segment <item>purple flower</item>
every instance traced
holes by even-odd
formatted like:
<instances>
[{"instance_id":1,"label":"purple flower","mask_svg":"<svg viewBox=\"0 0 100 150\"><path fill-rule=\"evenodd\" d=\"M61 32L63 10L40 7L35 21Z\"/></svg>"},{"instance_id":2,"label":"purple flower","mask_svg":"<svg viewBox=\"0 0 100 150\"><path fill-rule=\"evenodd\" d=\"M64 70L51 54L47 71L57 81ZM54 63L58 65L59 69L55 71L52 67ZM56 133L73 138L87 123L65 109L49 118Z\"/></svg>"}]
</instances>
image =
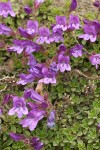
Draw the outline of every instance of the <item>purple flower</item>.
<instances>
[{"instance_id":1,"label":"purple flower","mask_svg":"<svg viewBox=\"0 0 100 150\"><path fill-rule=\"evenodd\" d=\"M50 32L49 28L44 27L46 28L42 27L40 27L39 30L39 38L37 39L37 43L43 44L44 43L50 44L52 42L52 38L50 36Z\"/></svg>"},{"instance_id":2,"label":"purple flower","mask_svg":"<svg viewBox=\"0 0 100 150\"><path fill-rule=\"evenodd\" d=\"M70 54L76 58L80 56L81 57L83 53L82 51L83 47L82 45L78 44L77 44L72 48L70 50Z\"/></svg>"},{"instance_id":3,"label":"purple flower","mask_svg":"<svg viewBox=\"0 0 100 150\"><path fill-rule=\"evenodd\" d=\"M76 0L72 0L70 7L70 11L74 11L77 7L77 1Z\"/></svg>"},{"instance_id":4,"label":"purple flower","mask_svg":"<svg viewBox=\"0 0 100 150\"><path fill-rule=\"evenodd\" d=\"M100 0L95 0L93 3L94 6L98 8L100 8Z\"/></svg>"},{"instance_id":5,"label":"purple flower","mask_svg":"<svg viewBox=\"0 0 100 150\"><path fill-rule=\"evenodd\" d=\"M31 14L32 12L31 6L30 8L27 4L24 8L24 10L27 14Z\"/></svg>"},{"instance_id":6,"label":"purple flower","mask_svg":"<svg viewBox=\"0 0 100 150\"><path fill-rule=\"evenodd\" d=\"M58 66L57 64L58 69L62 72L65 72L65 70L70 71L71 71L70 60L69 56L64 56L64 52L61 52L58 56Z\"/></svg>"},{"instance_id":7,"label":"purple flower","mask_svg":"<svg viewBox=\"0 0 100 150\"><path fill-rule=\"evenodd\" d=\"M85 33L79 36L79 38L83 38L85 40L90 40L91 42L95 42L97 37L97 33L94 25L86 25L88 24L84 25L84 31Z\"/></svg>"},{"instance_id":8,"label":"purple flower","mask_svg":"<svg viewBox=\"0 0 100 150\"><path fill-rule=\"evenodd\" d=\"M26 99L29 98L30 98L36 102L41 103L45 102L44 101L44 97L42 96L32 89L27 89L26 91L25 89L24 96Z\"/></svg>"},{"instance_id":9,"label":"purple flower","mask_svg":"<svg viewBox=\"0 0 100 150\"><path fill-rule=\"evenodd\" d=\"M39 138L35 137L33 137L30 141L32 147L34 147L34 150L41 150L43 148L43 144L44 143L40 142Z\"/></svg>"},{"instance_id":10,"label":"purple flower","mask_svg":"<svg viewBox=\"0 0 100 150\"><path fill-rule=\"evenodd\" d=\"M38 31L38 22L35 20L36 21L28 20L27 25L27 29L25 29L21 27L19 27L19 31L21 35L22 36L26 38L31 38L36 35L36 34Z\"/></svg>"},{"instance_id":11,"label":"purple flower","mask_svg":"<svg viewBox=\"0 0 100 150\"><path fill-rule=\"evenodd\" d=\"M32 52L39 51L41 48L41 46L31 41L25 40L15 40L13 41L14 45L7 50L12 51L14 51L18 53L18 54L22 53L23 50L24 52L24 49L27 54L31 54Z\"/></svg>"},{"instance_id":12,"label":"purple flower","mask_svg":"<svg viewBox=\"0 0 100 150\"><path fill-rule=\"evenodd\" d=\"M55 110L51 111L49 116L47 124L49 128L52 128L55 124Z\"/></svg>"},{"instance_id":13,"label":"purple flower","mask_svg":"<svg viewBox=\"0 0 100 150\"><path fill-rule=\"evenodd\" d=\"M93 55L89 57L90 61L92 64L93 65L95 65L96 69L98 69L98 65L100 65L100 54L97 54Z\"/></svg>"},{"instance_id":14,"label":"purple flower","mask_svg":"<svg viewBox=\"0 0 100 150\"><path fill-rule=\"evenodd\" d=\"M100 130L100 124L99 122L98 127Z\"/></svg>"},{"instance_id":15,"label":"purple flower","mask_svg":"<svg viewBox=\"0 0 100 150\"><path fill-rule=\"evenodd\" d=\"M51 72L55 74L59 71L58 70L56 62L52 62L52 64L51 64L49 69L50 71Z\"/></svg>"},{"instance_id":16,"label":"purple flower","mask_svg":"<svg viewBox=\"0 0 100 150\"><path fill-rule=\"evenodd\" d=\"M44 0L35 0L34 4L35 8L35 9L39 8L39 7L41 4L42 2L43 4Z\"/></svg>"},{"instance_id":17,"label":"purple flower","mask_svg":"<svg viewBox=\"0 0 100 150\"><path fill-rule=\"evenodd\" d=\"M0 36L2 34L6 35L10 35L12 30L8 27L2 24L0 24Z\"/></svg>"},{"instance_id":18,"label":"purple flower","mask_svg":"<svg viewBox=\"0 0 100 150\"><path fill-rule=\"evenodd\" d=\"M45 115L45 111L41 110L33 110L29 112L26 118L21 121L20 124L24 127L29 127L30 131L33 131L36 127L38 123Z\"/></svg>"},{"instance_id":19,"label":"purple flower","mask_svg":"<svg viewBox=\"0 0 100 150\"><path fill-rule=\"evenodd\" d=\"M22 141L26 139L26 137L24 135L18 134L12 132L9 134L11 138L15 141Z\"/></svg>"},{"instance_id":20,"label":"purple flower","mask_svg":"<svg viewBox=\"0 0 100 150\"><path fill-rule=\"evenodd\" d=\"M6 95L5 95L3 100L2 103L3 105L8 103L12 97L12 95L8 94Z\"/></svg>"},{"instance_id":21,"label":"purple flower","mask_svg":"<svg viewBox=\"0 0 100 150\"><path fill-rule=\"evenodd\" d=\"M67 49L65 45L63 44L62 43L59 47L59 51L61 52L61 51L65 52Z\"/></svg>"},{"instance_id":22,"label":"purple flower","mask_svg":"<svg viewBox=\"0 0 100 150\"><path fill-rule=\"evenodd\" d=\"M63 42L64 41L63 34L62 30L60 29L58 29L55 33L53 30L52 35L52 41L58 43L59 42Z\"/></svg>"},{"instance_id":23,"label":"purple flower","mask_svg":"<svg viewBox=\"0 0 100 150\"><path fill-rule=\"evenodd\" d=\"M23 97L19 98L18 96L14 96L13 99L13 108L10 109L8 113L10 115L14 115L15 114L19 117L17 118L22 118L22 116L28 114L28 108L27 110L25 99Z\"/></svg>"},{"instance_id":24,"label":"purple flower","mask_svg":"<svg viewBox=\"0 0 100 150\"><path fill-rule=\"evenodd\" d=\"M27 75L22 73L21 75L20 73L20 79L17 83L17 84L21 84L24 85L28 83L29 82L33 82L35 77L35 76L31 74L27 74Z\"/></svg>"},{"instance_id":25,"label":"purple flower","mask_svg":"<svg viewBox=\"0 0 100 150\"><path fill-rule=\"evenodd\" d=\"M56 74L50 71L48 68L44 67L43 67L42 71L44 78L43 78L38 81L38 83L42 83L43 82L45 84L50 84L48 83L55 84L56 82L56 77L55 76Z\"/></svg>"},{"instance_id":26,"label":"purple flower","mask_svg":"<svg viewBox=\"0 0 100 150\"><path fill-rule=\"evenodd\" d=\"M75 16L71 14L69 19L69 23L68 28L69 30L78 29L79 29L80 25L79 17L77 16Z\"/></svg>"},{"instance_id":27,"label":"purple flower","mask_svg":"<svg viewBox=\"0 0 100 150\"><path fill-rule=\"evenodd\" d=\"M67 24L66 17L64 16L56 16L56 24L53 28L53 32L55 32L59 29L63 30L61 31L66 31L67 29Z\"/></svg>"},{"instance_id":28,"label":"purple flower","mask_svg":"<svg viewBox=\"0 0 100 150\"><path fill-rule=\"evenodd\" d=\"M15 13L13 12L12 7L10 1L6 2L0 2L0 15L6 18L9 14L13 17L15 17Z\"/></svg>"}]
</instances>

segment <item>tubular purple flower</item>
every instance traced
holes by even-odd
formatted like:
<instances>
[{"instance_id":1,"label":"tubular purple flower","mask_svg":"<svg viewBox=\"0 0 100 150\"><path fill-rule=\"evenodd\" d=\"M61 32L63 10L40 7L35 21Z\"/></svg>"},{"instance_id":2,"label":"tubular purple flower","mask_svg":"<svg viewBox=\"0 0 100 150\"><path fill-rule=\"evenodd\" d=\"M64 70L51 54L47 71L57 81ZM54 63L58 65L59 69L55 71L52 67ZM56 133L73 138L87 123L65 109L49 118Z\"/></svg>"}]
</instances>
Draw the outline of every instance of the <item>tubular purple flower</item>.
<instances>
[{"instance_id":1,"label":"tubular purple flower","mask_svg":"<svg viewBox=\"0 0 100 150\"><path fill-rule=\"evenodd\" d=\"M61 52L61 51L65 52L67 49L65 45L63 44L62 43L59 47L59 51Z\"/></svg>"},{"instance_id":2,"label":"tubular purple flower","mask_svg":"<svg viewBox=\"0 0 100 150\"><path fill-rule=\"evenodd\" d=\"M55 126L55 112L56 114L55 110L52 110L50 113L47 123L47 125L49 128L53 128L51 127Z\"/></svg>"},{"instance_id":3,"label":"tubular purple flower","mask_svg":"<svg viewBox=\"0 0 100 150\"><path fill-rule=\"evenodd\" d=\"M77 44L72 48L70 50L70 54L75 57L75 58L80 57L83 55L82 48L83 50L83 46L79 44Z\"/></svg>"},{"instance_id":4,"label":"tubular purple flower","mask_svg":"<svg viewBox=\"0 0 100 150\"><path fill-rule=\"evenodd\" d=\"M26 137L24 135L18 134L12 132L9 134L11 138L15 141L22 141L26 139Z\"/></svg>"},{"instance_id":5,"label":"tubular purple flower","mask_svg":"<svg viewBox=\"0 0 100 150\"><path fill-rule=\"evenodd\" d=\"M40 5L45 1L43 0L35 0L34 5L35 9L38 9Z\"/></svg>"},{"instance_id":6,"label":"tubular purple flower","mask_svg":"<svg viewBox=\"0 0 100 150\"><path fill-rule=\"evenodd\" d=\"M94 6L98 8L100 8L100 0L95 0L93 3Z\"/></svg>"},{"instance_id":7,"label":"tubular purple flower","mask_svg":"<svg viewBox=\"0 0 100 150\"><path fill-rule=\"evenodd\" d=\"M28 15L32 13L32 11L31 6L30 8L27 4L24 8L24 10Z\"/></svg>"},{"instance_id":8,"label":"tubular purple flower","mask_svg":"<svg viewBox=\"0 0 100 150\"><path fill-rule=\"evenodd\" d=\"M33 110L29 112L26 118L21 121L20 124L24 127L29 127L30 131L33 131L36 127L39 121L44 118L45 114L45 111L41 110Z\"/></svg>"},{"instance_id":9,"label":"tubular purple flower","mask_svg":"<svg viewBox=\"0 0 100 150\"><path fill-rule=\"evenodd\" d=\"M39 30L39 37L36 41L36 42L41 44L45 43L50 44L52 42L52 38L50 36L50 32L49 28L45 27L40 27Z\"/></svg>"},{"instance_id":10,"label":"tubular purple flower","mask_svg":"<svg viewBox=\"0 0 100 150\"><path fill-rule=\"evenodd\" d=\"M2 108L0 108L0 117L2 114Z\"/></svg>"},{"instance_id":11,"label":"tubular purple flower","mask_svg":"<svg viewBox=\"0 0 100 150\"><path fill-rule=\"evenodd\" d=\"M12 7L10 1L6 2L0 2L0 15L6 18L7 17L9 16L7 15L12 15L10 16L15 17L15 13L13 12Z\"/></svg>"},{"instance_id":12,"label":"tubular purple flower","mask_svg":"<svg viewBox=\"0 0 100 150\"><path fill-rule=\"evenodd\" d=\"M72 13L69 18L69 22L68 29L71 30L75 29L79 29L80 25L79 17L78 16L74 16Z\"/></svg>"},{"instance_id":13,"label":"tubular purple flower","mask_svg":"<svg viewBox=\"0 0 100 150\"><path fill-rule=\"evenodd\" d=\"M60 30L65 31L67 30L67 25L66 16L56 16L56 24L53 28L53 32L57 32L58 29L62 29Z\"/></svg>"},{"instance_id":14,"label":"tubular purple flower","mask_svg":"<svg viewBox=\"0 0 100 150\"><path fill-rule=\"evenodd\" d=\"M8 103L11 99L12 97L13 99L13 96L9 94L8 94L6 95L5 95L3 100L2 103L3 105Z\"/></svg>"},{"instance_id":15,"label":"tubular purple flower","mask_svg":"<svg viewBox=\"0 0 100 150\"><path fill-rule=\"evenodd\" d=\"M74 11L77 7L77 0L71 0L70 11Z\"/></svg>"},{"instance_id":16,"label":"tubular purple flower","mask_svg":"<svg viewBox=\"0 0 100 150\"><path fill-rule=\"evenodd\" d=\"M17 118L22 118L23 115L27 115L28 113L28 108L27 110L25 99L23 97L19 98L18 96L14 96L13 99L13 107L9 110L8 115L14 115L15 114L19 117Z\"/></svg>"},{"instance_id":17,"label":"tubular purple flower","mask_svg":"<svg viewBox=\"0 0 100 150\"><path fill-rule=\"evenodd\" d=\"M12 31L10 28L2 24L0 24L0 36L2 34L6 35L10 35Z\"/></svg>"},{"instance_id":18,"label":"tubular purple flower","mask_svg":"<svg viewBox=\"0 0 100 150\"><path fill-rule=\"evenodd\" d=\"M41 46L31 41L27 40L15 40L13 41L14 45L7 50L10 51L14 51L18 53L19 54L23 52L25 49L25 51L27 54L31 54L32 52L39 51L41 48Z\"/></svg>"},{"instance_id":19,"label":"tubular purple flower","mask_svg":"<svg viewBox=\"0 0 100 150\"><path fill-rule=\"evenodd\" d=\"M86 24L85 26L84 24L84 31L85 33L79 36L79 38L83 38L85 40L90 40L91 42L95 42L97 37L97 33L96 29L94 25L90 25Z\"/></svg>"},{"instance_id":20,"label":"tubular purple flower","mask_svg":"<svg viewBox=\"0 0 100 150\"><path fill-rule=\"evenodd\" d=\"M58 66L57 64L58 69L62 72L69 71L71 71L70 61L70 57L68 56L64 56L64 52L61 52L58 56Z\"/></svg>"},{"instance_id":21,"label":"tubular purple flower","mask_svg":"<svg viewBox=\"0 0 100 150\"><path fill-rule=\"evenodd\" d=\"M34 150L41 150L43 148L43 144L44 143L40 142L39 138L35 137L31 138L33 139L30 139L31 146L34 147Z\"/></svg>"},{"instance_id":22,"label":"tubular purple flower","mask_svg":"<svg viewBox=\"0 0 100 150\"><path fill-rule=\"evenodd\" d=\"M60 29L58 29L55 33L53 30L52 35L52 42L56 42L56 43L60 42L64 42L63 33L64 32Z\"/></svg>"},{"instance_id":23,"label":"tubular purple flower","mask_svg":"<svg viewBox=\"0 0 100 150\"><path fill-rule=\"evenodd\" d=\"M91 56L90 55L89 59L93 66L94 65L96 68L97 70L100 64L100 54L96 54Z\"/></svg>"},{"instance_id":24,"label":"tubular purple flower","mask_svg":"<svg viewBox=\"0 0 100 150\"><path fill-rule=\"evenodd\" d=\"M38 32L38 22L35 20L36 21L28 20L27 25L27 29L21 28L23 27L19 27L19 31L21 35L22 36L26 38L31 38L35 36Z\"/></svg>"}]
</instances>

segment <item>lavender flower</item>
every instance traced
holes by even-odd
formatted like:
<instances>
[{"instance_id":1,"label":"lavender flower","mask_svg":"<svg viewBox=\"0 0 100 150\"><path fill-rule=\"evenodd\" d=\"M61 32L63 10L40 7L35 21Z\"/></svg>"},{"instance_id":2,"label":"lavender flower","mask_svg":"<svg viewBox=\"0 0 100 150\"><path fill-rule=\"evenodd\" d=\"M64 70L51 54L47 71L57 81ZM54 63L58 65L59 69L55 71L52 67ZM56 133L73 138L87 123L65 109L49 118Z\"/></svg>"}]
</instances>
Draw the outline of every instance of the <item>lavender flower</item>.
<instances>
[{"instance_id":1,"label":"lavender flower","mask_svg":"<svg viewBox=\"0 0 100 150\"><path fill-rule=\"evenodd\" d=\"M55 43L62 42L64 41L63 34L63 33L61 29L58 29L55 33L53 30L52 35L52 42L57 42Z\"/></svg>"},{"instance_id":2,"label":"lavender flower","mask_svg":"<svg viewBox=\"0 0 100 150\"><path fill-rule=\"evenodd\" d=\"M32 11L31 6L30 8L27 4L24 8L24 10L28 15L32 13Z\"/></svg>"},{"instance_id":3,"label":"lavender flower","mask_svg":"<svg viewBox=\"0 0 100 150\"><path fill-rule=\"evenodd\" d=\"M28 114L28 108L27 110L25 99L23 97L19 98L18 96L14 96L13 99L13 108L10 109L8 114L11 115L13 115L15 114L19 117L17 118L22 118L22 116Z\"/></svg>"},{"instance_id":4,"label":"lavender flower","mask_svg":"<svg viewBox=\"0 0 100 150\"><path fill-rule=\"evenodd\" d=\"M66 17L64 16L56 16L56 24L53 28L53 32L57 32L58 29L62 29L60 30L65 31L67 30L67 26Z\"/></svg>"},{"instance_id":5,"label":"lavender flower","mask_svg":"<svg viewBox=\"0 0 100 150\"><path fill-rule=\"evenodd\" d=\"M14 46L11 47L7 50L12 51L14 51L18 53L18 54L22 53L22 52L24 49L27 54L31 54L32 52L39 51L41 48L41 46L31 41L25 40L15 40L14 41L13 40Z\"/></svg>"},{"instance_id":6,"label":"lavender flower","mask_svg":"<svg viewBox=\"0 0 100 150\"><path fill-rule=\"evenodd\" d=\"M72 0L70 7L70 11L74 11L77 7L77 1L76 0Z\"/></svg>"},{"instance_id":7,"label":"lavender flower","mask_svg":"<svg viewBox=\"0 0 100 150\"><path fill-rule=\"evenodd\" d=\"M61 51L65 52L67 50L65 45L63 44L62 43L59 47L59 51L61 52Z\"/></svg>"},{"instance_id":8,"label":"lavender flower","mask_svg":"<svg viewBox=\"0 0 100 150\"><path fill-rule=\"evenodd\" d=\"M83 47L82 45L78 44L77 44L72 48L70 50L70 54L76 58L80 56L81 57L83 53L82 51Z\"/></svg>"},{"instance_id":9,"label":"lavender flower","mask_svg":"<svg viewBox=\"0 0 100 150\"><path fill-rule=\"evenodd\" d=\"M0 15L6 18L9 14L13 17L15 17L15 13L13 12L12 7L10 1L6 2L0 2Z\"/></svg>"},{"instance_id":10,"label":"lavender flower","mask_svg":"<svg viewBox=\"0 0 100 150\"><path fill-rule=\"evenodd\" d=\"M56 76L55 78L56 74L56 73L51 72L48 68L44 67L43 67L42 71L44 78L40 79L38 82L38 83L42 83L43 82L45 84L50 84L48 83L55 84L56 82Z\"/></svg>"},{"instance_id":11,"label":"lavender flower","mask_svg":"<svg viewBox=\"0 0 100 150\"><path fill-rule=\"evenodd\" d=\"M71 14L69 19L69 23L68 28L69 30L78 29L79 29L80 25L79 17L77 16L75 16Z\"/></svg>"},{"instance_id":12,"label":"lavender flower","mask_svg":"<svg viewBox=\"0 0 100 150\"><path fill-rule=\"evenodd\" d=\"M27 75L22 73L21 75L20 73L20 79L17 83L17 84L21 84L24 85L30 82L33 82L35 78L35 76L31 74L27 74Z\"/></svg>"},{"instance_id":13,"label":"lavender flower","mask_svg":"<svg viewBox=\"0 0 100 150\"><path fill-rule=\"evenodd\" d=\"M85 40L90 40L91 42L95 42L97 37L97 33L94 25L86 25L88 24L84 25L84 30L85 34L80 35L79 38L83 38Z\"/></svg>"},{"instance_id":14,"label":"lavender flower","mask_svg":"<svg viewBox=\"0 0 100 150\"><path fill-rule=\"evenodd\" d=\"M36 127L38 123L45 115L45 111L41 110L33 110L29 112L26 118L21 121L20 124L24 127L29 127L30 131L33 131Z\"/></svg>"},{"instance_id":15,"label":"lavender flower","mask_svg":"<svg viewBox=\"0 0 100 150\"><path fill-rule=\"evenodd\" d=\"M69 71L71 71L71 67L69 63L70 63L70 59L69 56L64 56L64 52L61 52L58 56L58 65L57 66L60 71L63 72L66 70Z\"/></svg>"},{"instance_id":16,"label":"lavender flower","mask_svg":"<svg viewBox=\"0 0 100 150\"><path fill-rule=\"evenodd\" d=\"M39 138L33 137L30 141L32 147L34 147L34 150L41 150L43 148L43 144L44 143L40 142Z\"/></svg>"},{"instance_id":17,"label":"lavender flower","mask_svg":"<svg viewBox=\"0 0 100 150\"><path fill-rule=\"evenodd\" d=\"M89 57L91 64L92 62L92 66L93 64L96 68L97 69L98 69L98 65L100 65L100 54L97 54L90 56L90 59Z\"/></svg>"},{"instance_id":18,"label":"lavender flower","mask_svg":"<svg viewBox=\"0 0 100 150\"><path fill-rule=\"evenodd\" d=\"M51 111L49 116L47 124L49 128L52 128L55 124L55 110Z\"/></svg>"},{"instance_id":19,"label":"lavender flower","mask_svg":"<svg viewBox=\"0 0 100 150\"><path fill-rule=\"evenodd\" d=\"M46 28L42 27L40 27L39 30L39 38L37 39L37 43L43 44L44 43L50 44L53 40L52 39L50 36L50 32L49 28L44 27Z\"/></svg>"},{"instance_id":20,"label":"lavender flower","mask_svg":"<svg viewBox=\"0 0 100 150\"><path fill-rule=\"evenodd\" d=\"M8 94L6 95L5 95L3 100L2 103L3 105L8 103L10 101L13 96L9 94Z\"/></svg>"},{"instance_id":21,"label":"lavender flower","mask_svg":"<svg viewBox=\"0 0 100 150\"><path fill-rule=\"evenodd\" d=\"M26 38L31 38L37 34L38 30L38 22L35 20L36 21L28 20L27 25L27 29L21 28L23 27L19 27L19 31L21 35L22 36Z\"/></svg>"},{"instance_id":22,"label":"lavender flower","mask_svg":"<svg viewBox=\"0 0 100 150\"><path fill-rule=\"evenodd\" d=\"M26 139L26 137L24 135L18 134L12 132L9 134L11 138L15 141L22 141Z\"/></svg>"},{"instance_id":23,"label":"lavender flower","mask_svg":"<svg viewBox=\"0 0 100 150\"><path fill-rule=\"evenodd\" d=\"M2 34L6 35L10 35L10 34L12 30L8 27L2 24L0 24L0 36Z\"/></svg>"},{"instance_id":24,"label":"lavender flower","mask_svg":"<svg viewBox=\"0 0 100 150\"><path fill-rule=\"evenodd\" d=\"M43 0L35 0L34 4L35 8L35 9L39 8L39 6L45 1Z\"/></svg>"},{"instance_id":25,"label":"lavender flower","mask_svg":"<svg viewBox=\"0 0 100 150\"><path fill-rule=\"evenodd\" d=\"M94 6L98 8L100 8L100 0L95 0L93 3Z\"/></svg>"}]
</instances>

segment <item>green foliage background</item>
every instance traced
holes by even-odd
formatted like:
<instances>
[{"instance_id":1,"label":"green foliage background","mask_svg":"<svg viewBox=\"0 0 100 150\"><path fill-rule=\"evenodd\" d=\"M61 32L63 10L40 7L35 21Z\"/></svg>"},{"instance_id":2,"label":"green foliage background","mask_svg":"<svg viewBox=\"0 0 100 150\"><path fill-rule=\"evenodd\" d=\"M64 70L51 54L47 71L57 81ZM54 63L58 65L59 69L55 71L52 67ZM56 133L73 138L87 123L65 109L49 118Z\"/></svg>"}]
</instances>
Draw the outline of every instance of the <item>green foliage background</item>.
<instances>
[{"instance_id":1,"label":"green foliage background","mask_svg":"<svg viewBox=\"0 0 100 150\"><path fill-rule=\"evenodd\" d=\"M100 131L97 127L98 123L100 123L100 80L90 79L79 74L75 69L78 69L86 75L93 78L93 77L100 76L100 70L96 70L94 66L91 65L85 54L80 58L71 58L72 71L61 74L56 85L47 87L46 85L44 88L45 91L49 91L50 95L49 94L50 99L54 105L56 110L57 110L56 125L53 129L48 129L46 123L45 119L39 123L36 129L32 133L28 129L24 129L18 124L19 120L18 118L14 116L12 117L8 116L6 111L0 118L0 150L31 150L28 146L21 142L14 142L9 136L9 132L13 131L12 132L24 134L27 136L35 136L39 137L44 144L44 150L100 150ZM62 15L66 14L67 18L68 9L70 1L66 2L65 8L54 7L51 0L48 0L42 5L37 14L37 19L40 23L42 25L50 27L51 23L55 23L55 15ZM22 64L22 56L19 56L14 53L7 53L3 47L0 51L0 62L1 66L5 65L5 61L9 62L10 58L12 61L12 67L11 71L5 72L4 71L0 73L0 76L7 75L11 76L15 75L17 77L19 73L27 71L27 64L26 66ZM31 7L33 3L33 0L28 0L20 2L21 1L11 0L13 4L13 8L17 15L16 18L12 18L8 17L7 19L0 20L4 22L8 25L15 29L19 26L25 26L26 22L29 17L24 13L23 6L28 3ZM17 95L22 95L25 87L13 85L9 84L7 91L4 91L0 96L2 101L4 95L9 93L11 94L13 93ZM82 41L82 43L86 49L90 52L94 51L99 54L100 50L100 38L96 43L92 44L88 42ZM68 49L76 43L73 35L66 34L64 43ZM47 44L47 54L50 59L56 53L58 44L52 44L52 46ZM41 53L35 55L38 61L44 60L47 58ZM91 19L95 19L95 12L93 15L91 12L84 17ZM2 35L2 39L7 43L11 43L11 39L9 37L6 39ZM73 34L77 36L83 31L77 31ZM4 85L3 82L0 86L1 90ZM30 19L35 19L31 14ZM8 112L8 106L5 106ZM27 86L35 86L34 84ZM19 4L22 3L23 5Z\"/></svg>"}]
</instances>

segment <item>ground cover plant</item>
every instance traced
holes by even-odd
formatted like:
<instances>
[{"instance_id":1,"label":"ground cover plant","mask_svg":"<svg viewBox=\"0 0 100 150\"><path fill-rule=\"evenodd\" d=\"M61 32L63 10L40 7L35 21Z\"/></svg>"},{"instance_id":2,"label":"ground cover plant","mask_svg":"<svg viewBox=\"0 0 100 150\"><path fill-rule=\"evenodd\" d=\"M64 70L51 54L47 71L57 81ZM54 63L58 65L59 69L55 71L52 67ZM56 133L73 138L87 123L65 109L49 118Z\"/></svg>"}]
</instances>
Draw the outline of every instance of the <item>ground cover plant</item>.
<instances>
[{"instance_id":1,"label":"ground cover plant","mask_svg":"<svg viewBox=\"0 0 100 150\"><path fill-rule=\"evenodd\" d=\"M0 60L1 65L0 68L1 71L0 76L0 121L0 150L32 150L30 149L39 150L43 149L46 150L100 150L100 69L100 1L96 0L91 3L95 9L94 13L89 13L84 16L80 16L77 11L78 4L78 0L68 0L63 8L61 7L54 7L52 0L33 0L17 1L15 0L7 1L2 0L0 3Z\"/></svg>"}]
</instances>

